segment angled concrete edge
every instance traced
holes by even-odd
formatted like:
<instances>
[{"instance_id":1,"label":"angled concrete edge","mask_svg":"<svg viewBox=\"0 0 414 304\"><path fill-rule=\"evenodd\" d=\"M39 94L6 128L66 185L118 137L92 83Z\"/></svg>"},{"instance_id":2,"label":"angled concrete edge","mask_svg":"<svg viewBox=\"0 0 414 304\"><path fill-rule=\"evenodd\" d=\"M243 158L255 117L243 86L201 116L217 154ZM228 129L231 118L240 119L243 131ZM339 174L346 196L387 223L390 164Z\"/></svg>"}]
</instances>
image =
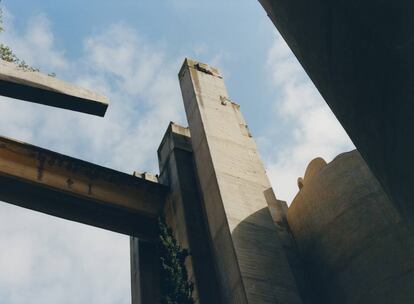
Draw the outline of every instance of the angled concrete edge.
<instances>
[{"instance_id":1,"label":"angled concrete edge","mask_svg":"<svg viewBox=\"0 0 414 304\"><path fill-rule=\"evenodd\" d=\"M108 106L108 98L88 90L81 88L47 75L37 72L25 71L12 63L0 60L0 95L8 97L46 105L61 108L85 113L100 116L104 116Z\"/></svg>"}]
</instances>

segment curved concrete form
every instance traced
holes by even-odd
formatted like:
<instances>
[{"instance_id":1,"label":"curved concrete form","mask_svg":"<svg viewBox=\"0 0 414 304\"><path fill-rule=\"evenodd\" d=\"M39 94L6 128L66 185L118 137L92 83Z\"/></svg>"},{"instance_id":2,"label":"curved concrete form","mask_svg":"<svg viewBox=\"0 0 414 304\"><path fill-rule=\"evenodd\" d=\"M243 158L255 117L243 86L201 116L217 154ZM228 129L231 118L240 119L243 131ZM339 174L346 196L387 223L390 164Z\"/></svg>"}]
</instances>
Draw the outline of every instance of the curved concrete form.
<instances>
[{"instance_id":1,"label":"curved concrete form","mask_svg":"<svg viewBox=\"0 0 414 304\"><path fill-rule=\"evenodd\" d=\"M357 304L362 303L414 303L414 236L361 157L356 150L340 155L327 165L320 158L311 162L301 183L301 188L287 212L288 222L303 261L306 275L314 295L313 303Z\"/></svg>"}]
</instances>

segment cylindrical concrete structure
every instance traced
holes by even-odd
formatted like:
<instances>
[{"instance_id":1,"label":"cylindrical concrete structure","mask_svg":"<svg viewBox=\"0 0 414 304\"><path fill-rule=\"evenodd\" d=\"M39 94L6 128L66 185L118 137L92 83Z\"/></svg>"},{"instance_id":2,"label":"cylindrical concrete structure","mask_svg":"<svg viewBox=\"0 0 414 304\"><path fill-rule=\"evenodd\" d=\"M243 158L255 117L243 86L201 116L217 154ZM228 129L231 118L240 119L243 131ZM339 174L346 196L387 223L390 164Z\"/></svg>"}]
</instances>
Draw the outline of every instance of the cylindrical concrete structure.
<instances>
[{"instance_id":1,"label":"cylindrical concrete structure","mask_svg":"<svg viewBox=\"0 0 414 304\"><path fill-rule=\"evenodd\" d=\"M360 303L391 304L414 303L414 234L395 208L357 151L353 151L337 156L329 165L319 158L310 163L303 179L299 179L300 190L287 212L287 219L304 264L305 272L315 296L314 303L356 304Z\"/></svg>"}]
</instances>

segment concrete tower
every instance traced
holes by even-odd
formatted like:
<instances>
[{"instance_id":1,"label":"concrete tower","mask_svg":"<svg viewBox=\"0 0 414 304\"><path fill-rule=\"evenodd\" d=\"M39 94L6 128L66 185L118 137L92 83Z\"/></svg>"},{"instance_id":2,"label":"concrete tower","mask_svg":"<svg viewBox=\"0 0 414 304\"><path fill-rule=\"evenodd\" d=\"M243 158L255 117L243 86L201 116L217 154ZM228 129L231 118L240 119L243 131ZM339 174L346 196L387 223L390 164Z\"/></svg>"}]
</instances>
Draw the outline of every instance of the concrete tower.
<instances>
[{"instance_id":1,"label":"concrete tower","mask_svg":"<svg viewBox=\"0 0 414 304\"><path fill-rule=\"evenodd\" d=\"M207 65L186 59L179 74L180 84L189 125L192 145L205 215L207 219L209 234L214 260L214 266L218 274L223 302L236 304L252 303L256 304L267 303L302 303L295 280L288 262L285 251L269 212L268 203L278 204L273 195L264 195L272 190L264 168L257 151L256 145L241 114L239 105L229 99L223 79L218 70ZM273 201L268 202L270 196Z\"/></svg>"}]
</instances>

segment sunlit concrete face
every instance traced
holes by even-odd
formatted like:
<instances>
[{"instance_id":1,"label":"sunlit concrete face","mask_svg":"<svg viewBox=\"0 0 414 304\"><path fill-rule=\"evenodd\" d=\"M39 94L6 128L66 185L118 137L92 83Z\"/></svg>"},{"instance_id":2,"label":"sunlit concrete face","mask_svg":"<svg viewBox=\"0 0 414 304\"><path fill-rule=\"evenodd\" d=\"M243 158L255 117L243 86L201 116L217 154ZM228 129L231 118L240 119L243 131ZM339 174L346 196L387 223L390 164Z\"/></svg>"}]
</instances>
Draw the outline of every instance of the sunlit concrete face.
<instances>
[{"instance_id":1,"label":"sunlit concrete face","mask_svg":"<svg viewBox=\"0 0 414 304\"><path fill-rule=\"evenodd\" d=\"M214 257L223 294L223 303L301 303L295 282L271 217L264 192L271 188L254 142L241 113L238 105L229 99L222 76L218 70L207 65L186 59L179 75L182 93L190 130L194 155L210 233L212 238Z\"/></svg>"},{"instance_id":2,"label":"sunlit concrete face","mask_svg":"<svg viewBox=\"0 0 414 304\"><path fill-rule=\"evenodd\" d=\"M313 295L312 303L335 303L342 304L365 303L414 303L414 273L414 237L410 230L409 226L395 206L390 200L358 152L356 150L340 155L327 165L320 157L310 163L304 177L299 184L300 190L288 210L287 217L289 225L296 242Z\"/></svg>"}]
</instances>

